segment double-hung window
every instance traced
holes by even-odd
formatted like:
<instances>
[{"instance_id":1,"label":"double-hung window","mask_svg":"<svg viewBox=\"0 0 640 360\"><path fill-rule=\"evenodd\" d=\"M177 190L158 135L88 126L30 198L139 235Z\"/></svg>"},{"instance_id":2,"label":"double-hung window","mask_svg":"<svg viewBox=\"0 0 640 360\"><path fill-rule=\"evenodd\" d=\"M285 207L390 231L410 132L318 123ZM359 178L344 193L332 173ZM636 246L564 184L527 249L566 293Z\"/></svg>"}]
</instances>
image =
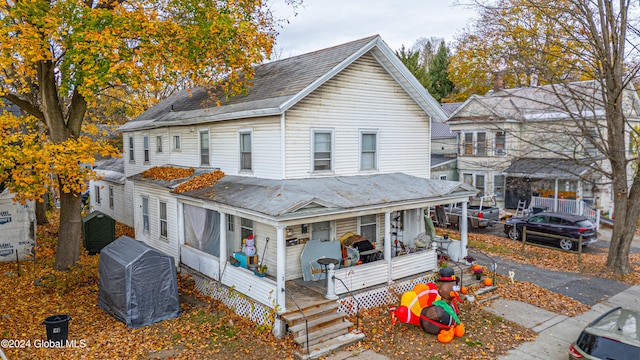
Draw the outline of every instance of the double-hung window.
<instances>
[{"instance_id":1,"label":"double-hung window","mask_svg":"<svg viewBox=\"0 0 640 360\"><path fill-rule=\"evenodd\" d=\"M462 140L462 151L461 149L463 155L472 155L483 156L487 155L487 141L486 132L464 132Z\"/></svg>"},{"instance_id":2,"label":"double-hung window","mask_svg":"<svg viewBox=\"0 0 640 360\"><path fill-rule=\"evenodd\" d=\"M157 153L161 153L163 152L163 148L162 137L163 136L159 135L157 136L156 137L156 151Z\"/></svg>"},{"instance_id":3,"label":"double-hung window","mask_svg":"<svg viewBox=\"0 0 640 360\"><path fill-rule=\"evenodd\" d=\"M330 130L313 130L313 171L328 172L326 171L333 171L332 164L333 132Z\"/></svg>"},{"instance_id":4,"label":"double-hung window","mask_svg":"<svg viewBox=\"0 0 640 360\"><path fill-rule=\"evenodd\" d=\"M147 197L142 197L142 213L143 227L143 231L148 233L150 229L149 218L149 198Z\"/></svg>"},{"instance_id":5,"label":"double-hung window","mask_svg":"<svg viewBox=\"0 0 640 360\"><path fill-rule=\"evenodd\" d=\"M494 135L494 155L502 155L506 154L506 133L503 131L496 131Z\"/></svg>"},{"instance_id":6,"label":"double-hung window","mask_svg":"<svg viewBox=\"0 0 640 360\"><path fill-rule=\"evenodd\" d=\"M129 138L129 142L128 146L129 150L129 160L130 162L134 162L135 161L134 148L134 139L133 135L130 135Z\"/></svg>"},{"instance_id":7,"label":"double-hung window","mask_svg":"<svg viewBox=\"0 0 640 360\"><path fill-rule=\"evenodd\" d=\"M199 134L200 136L200 162L201 166L209 166L210 164L210 155L209 134L209 130L201 130Z\"/></svg>"},{"instance_id":8,"label":"double-hung window","mask_svg":"<svg viewBox=\"0 0 640 360\"><path fill-rule=\"evenodd\" d=\"M486 155L487 153L486 138L486 133L484 132L478 132L476 135L476 155Z\"/></svg>"},{"instance_id":9,"label":"double-hung window","mask_svg":"<svg viewBox=\"0 0 640 360\"><path fill-rule=\"evenodd\" d=\"M173 138L172 144L173 146L173 150L176 151L180 151L181 149L181 139L179 134L175 134L172 138Z\"/></svg>"},{"instance_id":10,"label":"double-hung window","mask_svg":"<svg viewBox=\"0 0 640 360\"><path fill-rule=\"evenodd\" d=\"M101 204L100 190L100 186L96 185L97 186L94 186L95 199L95 203L99 205Z\"/></svg>"},{"instance_id":11,"label":"double-hung window","mask_svg":"<svg viewBox=\"0 0 640 360\"><path fill-rule=\"evenodd\" d=\"M159 204L159 213L160 237L166 238L168 233L167 218L167 203L161 201Z\"/></svg>"},{"instance_id":12,"label":"double-hung window","mask_svg":"<svg viewBox=\"0 0 640 360\"><path fill-rule=\"evenodd\" d=\"M150 159L149 156L149 135L144 135L143 138L143 142L144 158L144 162L147 163L148 163Z\"/></svg>"},{"instance_id":13,"label":"double-hung window","mask_svg":"<svg viewBox=\"0 0 640 360\"><path fill-rule=\"evenodd\" d=\"M114 209L114 187L110 185L108 188L109 206L110 209Z\"/></svg>"},{"instance_id":14,"label":"double-hung window","mask_svg":"<svg viewBox=\"0 0 640 360\"><path fill-rule=\"evenodd\" d=\"M240 132L240 170L252 170L252 146L251 131L245 132Z\"/></svg>"},{"instance_id":15,"label":"double-hung window","mask_svg":"<svg viewBox=\"0 0 640 360\"><path fill-rule=\"evenodd\" d=\"M373 170L377 169L377 132L373 131L362 131L361 134L361 153L360 170Z\"/></svg>"},{"instance_id":16,"label":"double-hung window","mask_svg":"<svg viewBox=\"0 0 640 360\"><path fill-rule=\"evenodd\" d=\"M377 227L376 214L362 216L359 218L360 222L360 235L369 240L370 242L375 243L377 242Z\"/></svg>"}]
</instances>

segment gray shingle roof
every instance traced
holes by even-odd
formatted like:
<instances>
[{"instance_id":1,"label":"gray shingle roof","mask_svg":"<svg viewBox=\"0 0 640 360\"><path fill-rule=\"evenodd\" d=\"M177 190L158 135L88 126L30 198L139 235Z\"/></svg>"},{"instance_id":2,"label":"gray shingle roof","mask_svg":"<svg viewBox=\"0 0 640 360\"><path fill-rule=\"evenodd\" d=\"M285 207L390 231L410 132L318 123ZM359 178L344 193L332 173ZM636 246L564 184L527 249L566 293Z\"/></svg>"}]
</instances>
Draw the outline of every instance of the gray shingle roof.
<instances>
[{"instance_id":1,"label":"gray shingle roof","mask_svg":"<svg viewBox=\"0 0 640 360\"><path fill-rule=\"evenodd\" d=\"M589 166L577 164L573 161L560 159L519 158L521 159L513 160L511 164L504 172L512 176L522 176L536 178L548 178L569 179L573 179L585 174L590 169Z\"/></svg>"},{"instance_id":2,"label":"gray shingle roof","mask_svg":"<svg viewBox=\"0 0 640 360\"><path fill-rule=\"evenodd\" d=\"M433 168L452 161L457 161L457 157L446 156L442 154L431 154L431 168Z\"/></svg>"},{"instance_id":3,"label":"gray shingle roof","mask_svg":"<svg viewBox=\"0 0 640 360\"><path fill-rule=\"evenodd\" d=\"M383 63L385 68L425 110L436 120L444 121L446 116L438 104L412 76L378 35L375 35L329 48L256 66L254 79L246 94L234 96L226 100L222 94L211 89L201 88L179 91L121 127L120 130L142 129L175 125L188 125L206 121L226 120L259 116L280 114L302 98L367 52L374 51L377 59ZM215 98L221 101L221 106L216 106Z\"/></svg>"},{"instance_id":4,"label":"gray shingle roof","mask_svg":"<svg viewBox=\"0 0 640 360\"><path fill-rule=\"evenodd\" d=\"M269 217L282 218L307 214L319 214L329 212L355 210L359 208L372 208L417 201L437 200L442 197L453 196L473 196L478 190L462 182L444 181L421 178L400 173L370 175L329 177L325 178L277 180L236 176L225 176L212 186L183 193L182 195L257 212Z\"/></svg>"},{"instance_id":5,"label":"gray shingle roof","mask_svg":"<svg viewBox=\"0 0 640 360\"><path fill-rule=\"evenodd\" d=\"M431 139L442 138L455 138L457 137L456 133L451 132L449 124L445 123L435 122L431 122Z\"/></svg>"}]
</instances>

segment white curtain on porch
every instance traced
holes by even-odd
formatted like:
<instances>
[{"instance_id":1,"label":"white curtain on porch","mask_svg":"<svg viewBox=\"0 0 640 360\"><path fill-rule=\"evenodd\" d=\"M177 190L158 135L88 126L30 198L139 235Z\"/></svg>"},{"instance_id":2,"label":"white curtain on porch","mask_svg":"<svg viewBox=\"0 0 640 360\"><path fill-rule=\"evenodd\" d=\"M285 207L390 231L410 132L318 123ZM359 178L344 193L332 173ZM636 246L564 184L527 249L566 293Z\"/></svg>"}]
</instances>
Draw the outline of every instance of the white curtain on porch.
<instances>
[{"instance_id":1,"label":"white curtain on porch","mask_svg":"<svg viewBox=\"0 0 640 360\"><path fill-rule=\"evenodd\" d=\"M207 209L186 204L184 205L185 221L185 240L186 244L209 254L220 257L220 217L217 211Z\"/></svg>"}]
</instances>

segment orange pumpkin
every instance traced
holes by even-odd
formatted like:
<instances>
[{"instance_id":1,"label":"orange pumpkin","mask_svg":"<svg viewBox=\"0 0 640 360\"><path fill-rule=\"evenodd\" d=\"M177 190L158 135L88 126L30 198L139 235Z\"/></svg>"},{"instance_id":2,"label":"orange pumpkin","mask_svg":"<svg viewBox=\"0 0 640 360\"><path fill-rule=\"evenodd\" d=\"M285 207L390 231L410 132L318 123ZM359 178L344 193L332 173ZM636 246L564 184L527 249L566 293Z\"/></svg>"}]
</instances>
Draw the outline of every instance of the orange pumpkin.
<instances>
[{"instance_id":1,"label":"orange pumpkin","mask_svg":"<svg viewBox=\"0 0 640 360\"><path fill-rule=\"evenodd\" d=\"M476 264L474 264L471 269L473 270L473 271L482 269L482 267L480 265Z\"/></svg>"},{"instance_id":2,"label":"orange pumpkin","mask_svg":"<svg viewBox=\"0 0 640 360\"><path fill-rule=\"evenodd\" d=\"M440 330L439 334L437 336L438 341L442 343L448 343L452 341L454 337L454 328L452 328L448 330Z\"/></svg>"},{"instance_id":3,"label":"orange pumpkin","mask_svg":"<svg viewBox=\"0 0 640 360\"><path fill-rule=\"evenodd\" d=\"M465 286L461 286L460 291L463 295L466 295L468 292L467 287Z\"/></svg>"},{"instance_id":4,"label":"orange pumpkin","mask_svg":"<svg viewBox=\"0 0 640 360\"><path fill-rule=\"evenodd\" d=\"M462 323L454 327L454 335L457 337L461 337L463 336L465 332L465 327Z\"/></svg>"},{"instance_id":5,"label":"orange pumpkin","mask_svg":"<svg viewBox=\"0 0 640 360\"><path fill-rule=\"evenodd\" d=\"M485 278L483 282L484 285L487 286L492 286L493 284L492 279L490 278Z\"/></svg>"}]
</instances>

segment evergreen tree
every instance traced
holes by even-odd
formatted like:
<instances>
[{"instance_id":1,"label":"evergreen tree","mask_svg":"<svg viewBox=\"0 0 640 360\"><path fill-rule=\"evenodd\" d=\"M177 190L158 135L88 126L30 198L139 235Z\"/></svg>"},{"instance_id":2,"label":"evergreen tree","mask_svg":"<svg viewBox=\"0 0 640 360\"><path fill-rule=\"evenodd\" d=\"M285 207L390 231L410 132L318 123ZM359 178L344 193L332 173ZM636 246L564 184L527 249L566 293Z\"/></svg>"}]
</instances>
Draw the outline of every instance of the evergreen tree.
<instances>
[{"instance_id":1,"label":"evergreen tree","mask_svg":"<svg viewBox=\"0 0 640 360\"><path fill-rule=\"evenodd\" d=\"M426 89L427 86L428 78L426 69L420 61L420 55L419 51L405 49L404 44L399 51L396 51L396 55L416 78Z\"/></svg>"},{"instance_id":2,"label":"evergreen tree","mask_svg":"<svg viewBox=\"0 0 640 360\"><path fill-rule=\"evenodd\" d=\"M423 83L430 94L439 102L451 94L454 90L454 83L448 78L449 56L449 51L443 40L440 45L438 51L432 60L428 67L429 69L426 75L426 85Z\"/></svg>"}]
</instances>

